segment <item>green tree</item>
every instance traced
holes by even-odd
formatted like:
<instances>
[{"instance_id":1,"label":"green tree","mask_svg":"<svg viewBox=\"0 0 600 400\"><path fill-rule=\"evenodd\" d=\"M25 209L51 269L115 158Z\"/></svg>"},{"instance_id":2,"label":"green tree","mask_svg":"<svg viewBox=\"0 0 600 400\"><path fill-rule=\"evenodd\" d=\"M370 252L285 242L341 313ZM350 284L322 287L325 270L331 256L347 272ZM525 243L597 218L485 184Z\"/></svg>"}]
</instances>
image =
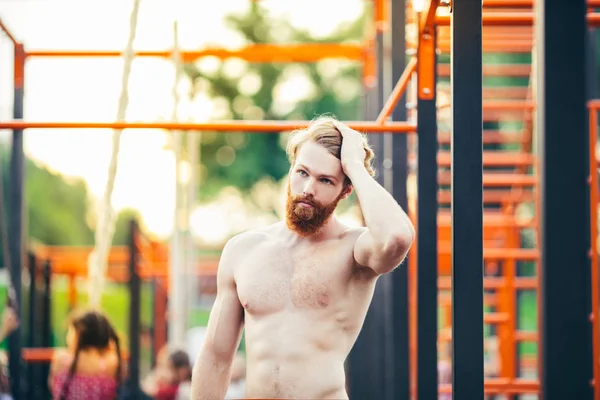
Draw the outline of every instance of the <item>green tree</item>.
<instances>
[{"instance_id":1,"label":"green tree","mask_svg":"<svg viewBox=\"0 0 600 400\"><path fill-rule=\"evenodd\" d=\"M129 245L129 237L130 221L133 219L140 220L141 218L139 211L134 209L124 209L119 212L117 216L117 220L115 224L115 233L113 237L113 246L125 245Z\"/></svg>"},{"instance_id":2,"label":"green tree","mask_svg":"<svg viewBox=\"0 0 600 400\"><path fill-rule=\"evenodd\" d=\"M71 179L52 171L27 157L25 161L24 190L25 204L24 225L25 233L29 239L48 245L92 245L94 241L94 233L90 223L90 205L88 187L82 179ZM131 218L141 218L136 210L125 209L118 214L115 235L115 244L127 244L128 222ZM0 150L5 210L8 215L11 211L10 184L9 168L10 160L9 151L5 148Z\"/></svg>"},{"instance_id":3,"label":"green tree","mask_svg":"<svg viewBox=\"0 0 600 400\"><path fill-rule=\"evenodd\" d=\"M30 159L26 160L25 178L25 194L27 215L26 216L28 236L48 245L89 245L93 243L93 232L88 224L88 191L85 182L79 179L67 181L64 177L57 173L52 172L46 168L37 165Z\"/></svg>"},{"instance_id":4,"label":"green tree","mask_svg":"<svg viewBox=\"0 0 600 400\"><path fill-rule=\"evenodd\" d=\"M186 64L185 71L194 83L194 87L204 92L213 99L216 110L215 118L283 120L290 119L311 119L323 113L332 114L341 119L358 119L361 72L359 63L346 63L328 68L318 64L280 64L274 63L248 64L242 63L237 73L231 73L231 61L225 61L212 71L201 64ZM280 135L257 133L252 134L207 132L202 135L201 146L202 180L200 200L212 199L224 186L233 185L244 191L251 189L261 178L268 177L278 180L285 176L289 167ZM307 32L296 28L286 21L272 21L259 2L253 2L246 14L226 17L226 23L242 35L247 43L302 43L360 41L364 35L364 17L352 23L341 27L328 37L316 39ZM285 81L292 76L305 76L309 88L314 88L303 99L287 107L276 104L274 94Z\"/></svg>"}]
</instances>

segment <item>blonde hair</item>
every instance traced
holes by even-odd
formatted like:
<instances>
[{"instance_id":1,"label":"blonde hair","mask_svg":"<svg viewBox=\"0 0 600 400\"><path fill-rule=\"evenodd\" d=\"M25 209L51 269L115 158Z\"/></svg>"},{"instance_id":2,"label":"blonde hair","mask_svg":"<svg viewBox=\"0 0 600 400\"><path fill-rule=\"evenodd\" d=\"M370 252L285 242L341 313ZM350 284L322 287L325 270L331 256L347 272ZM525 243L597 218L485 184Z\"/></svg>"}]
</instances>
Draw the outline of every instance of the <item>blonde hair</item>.
<instances>
[{"instance_id":1,"label":"blonde hair","mask_svg":"<svg viewBox=\"0 0 600 400\"><path fill-rule=\"evenodd\" d=\"M289 161L292 166L294 166L299 148L305 143L310 141L323 147L331 154L335 157L341 160L342 136L335 126L336 119L328 116L320 116L312 121L305 129L297 130L291 133L287 146L286 151ZM367 140L366 135L362 135L363 141L363 147L366 153L364 165L370 176L375 176L375 171L372 164L374 153Z\"/></svg>"}]
</instances>

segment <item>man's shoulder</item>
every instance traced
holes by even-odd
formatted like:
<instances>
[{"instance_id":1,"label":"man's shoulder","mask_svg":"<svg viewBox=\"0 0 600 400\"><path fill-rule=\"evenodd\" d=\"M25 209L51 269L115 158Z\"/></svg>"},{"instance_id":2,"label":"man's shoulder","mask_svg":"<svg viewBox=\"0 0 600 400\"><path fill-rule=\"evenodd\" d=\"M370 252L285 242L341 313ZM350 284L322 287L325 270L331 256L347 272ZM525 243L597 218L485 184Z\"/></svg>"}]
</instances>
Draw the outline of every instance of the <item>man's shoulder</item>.
<instances>
[{"instance_id":1,"label":"man's shoulder","mask_svg":"<svg viewBox=\"0 0 600 400\"><path fill-rule=\"evenodd\" d=\"M240 248L254 247L262 243L266 243L275 239L278 237L278 232L281 232L282 227L280 222L268 226L250 230L237 234L230 238L227 242L224 249L231 250L237 250Z\"/></svg>"},{"instance_id":2,"label":"man's shoulder","mask_svg":"<svg viewBox=\"0 0 600 400\"><path fill-rule=\"evenodd\" d=\"M342 239L351 240L357 240L360 235L367 231L367 228L362 226L356 227L350 227L346 226L341 236Z\"/></svg>"}]
</instances>

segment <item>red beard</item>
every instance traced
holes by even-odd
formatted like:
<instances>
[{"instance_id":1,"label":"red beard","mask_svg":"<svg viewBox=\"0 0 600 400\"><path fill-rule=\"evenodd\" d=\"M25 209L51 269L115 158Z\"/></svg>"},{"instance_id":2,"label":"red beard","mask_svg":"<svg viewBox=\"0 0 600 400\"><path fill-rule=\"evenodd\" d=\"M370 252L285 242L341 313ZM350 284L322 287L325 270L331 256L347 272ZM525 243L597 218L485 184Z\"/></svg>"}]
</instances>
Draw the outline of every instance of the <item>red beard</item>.
<instances>
[{"instance_id":1,"label":"red beard","mask_svg":"<svg viewBox=\"0 0 600 400\"><path fill-rule=\"evenodd\" d=\"M288 183L286 206L286 223L288 228L292 231L303 237L310 237L320 232L327 220L332 215L343 195L343 191L334 201L325 206L315 200L311 197L302 195L292 196ZM308 207L299 203L305 203L313 207Z\"/></svg>"}]
</instances>

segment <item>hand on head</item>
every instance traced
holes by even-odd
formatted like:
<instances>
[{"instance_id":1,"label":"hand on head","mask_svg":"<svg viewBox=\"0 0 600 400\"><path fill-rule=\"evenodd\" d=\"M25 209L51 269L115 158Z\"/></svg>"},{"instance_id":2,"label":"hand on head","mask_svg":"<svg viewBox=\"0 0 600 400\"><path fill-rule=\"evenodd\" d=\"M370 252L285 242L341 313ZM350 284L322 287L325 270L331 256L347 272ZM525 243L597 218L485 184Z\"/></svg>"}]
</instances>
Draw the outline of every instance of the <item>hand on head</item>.
<instances>
[{"instance_id":1,"label":"hand on head","mask_svg":"<svg viewBox=\"0 0 600 400\"><path fill-rule=\"evenodd\" d=\"M334 125L340 133L342 137L341 156L341 164L344 171L347 172L347 168L351 166L358 165L362 166L365 163L366 153L364 146L364 139L362 135L341 122L335 121Z\"/></svg>"}]
</instances>

